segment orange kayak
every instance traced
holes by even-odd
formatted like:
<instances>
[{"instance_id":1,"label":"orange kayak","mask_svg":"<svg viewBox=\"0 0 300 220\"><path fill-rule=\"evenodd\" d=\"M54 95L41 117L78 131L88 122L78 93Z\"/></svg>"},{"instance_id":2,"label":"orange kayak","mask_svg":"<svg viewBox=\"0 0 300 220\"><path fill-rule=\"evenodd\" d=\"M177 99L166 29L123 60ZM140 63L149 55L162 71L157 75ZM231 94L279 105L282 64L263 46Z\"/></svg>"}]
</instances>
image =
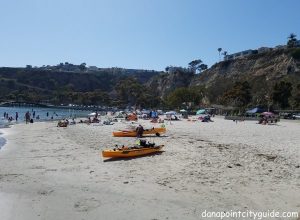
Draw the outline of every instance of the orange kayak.
<instances>
[{"instance_id":1,"label":"orange kayak","mask_svg":"<svg viewBox=\"0 0 300 220\"><path fill-rule=\"evenodd\" d=\"M166 128L153 128L151 129L145 129L143 133L143 136L148 135L155 134L156 136L160 136L162 134L166 132ZM113 132L113 136L118 137L135 137L137 136L137 132L133 130L128 131L122 130L124 131L119 131Z\"/></svg>"},{"instance_id":2,"label":"orange kayak","mask_svg":"<svg viewBox=\"0 0 300 220\"><path fill-rule=\"evenodd\" d=\"M161 145L152 147L132 148L129 148L109 150L103 150L102 152L102 156L108 158L124 158L141 156L158 152L164 147L164 145Z\"/></svg>"}]
</instances>

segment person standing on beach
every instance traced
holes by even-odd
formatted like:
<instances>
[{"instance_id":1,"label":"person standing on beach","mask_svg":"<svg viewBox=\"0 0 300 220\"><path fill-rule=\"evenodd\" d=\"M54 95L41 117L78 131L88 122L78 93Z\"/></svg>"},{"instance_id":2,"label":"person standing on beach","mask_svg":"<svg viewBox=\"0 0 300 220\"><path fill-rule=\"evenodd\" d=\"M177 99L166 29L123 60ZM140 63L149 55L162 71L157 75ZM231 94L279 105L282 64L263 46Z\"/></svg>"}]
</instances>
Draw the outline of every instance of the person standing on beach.
<instances>
[{"instance_id":1,"label":"person standing on beach","mask_svg":"<svg viewBox=\"0 0 300 220\"><path fill-rule=\"evenodd\" d=\"M18 112L16 112L15 119L17 122L18 120Z\"/></svg>"},{"instance_id":2,"label":"person standing on beach","mask_svg":"<svg viewBox=\"0 0 300 220\"><path fill-rule=\"evenodd\" d=\"M33 111L33 118L35 118L35 111Z\"/></svg>"},{"instance_id":3,"label":"person standing on beach","mask_svg":"<svg viewBox=\"0 0 300 220\"><path fill-rule=\"evenodd\" d=\"M141 125L139 125L136 129L137 134L137 138L142 138L144 130L143 126Z\"/></svg>"},{"instance_id":4,"label":"person standing on beach","mask_svg":"<svg viewBox=\"0 0 300 220\"><path fill-rule=\"evenodd\" d=\"M46 114L47 118L49 116L49 112L47 112Z\"/></svg>"},{"instance_id":5,"label":"person standing on beach","mask_svg":"<svg viewBox=\"0 0 300 220\"><path fill-rule=\"evenodd\" d=\"M28 110L25 114L25 118L26 124L30 122L30 114Z\"/></svg>"}]
</instances>

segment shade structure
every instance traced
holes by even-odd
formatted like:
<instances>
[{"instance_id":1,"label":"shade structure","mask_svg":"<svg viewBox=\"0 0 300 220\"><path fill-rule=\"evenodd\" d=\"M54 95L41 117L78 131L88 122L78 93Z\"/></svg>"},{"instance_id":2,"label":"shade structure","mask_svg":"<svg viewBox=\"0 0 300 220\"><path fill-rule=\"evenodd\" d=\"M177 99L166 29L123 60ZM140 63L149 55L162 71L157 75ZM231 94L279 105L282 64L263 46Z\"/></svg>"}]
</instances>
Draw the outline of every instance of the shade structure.
<instances>
[{"instance_id":1,"label":"shade structure","mask_svg":"<svg viewBox=\"0 0 300 220\"><path fill-rule=\"evenodd\" d=\"M181 109L180 112L188 112L184 109Z\"/></svg>"},{"instance_id":2,"label":"shade structure","mask_svg":"<svg viewBox=\"0 0 300 220\"><path fill-rule=\"evenodd\" d=\"M91 113L87 116L95 116L96 115L95 111L94 113Z\"/></svg>"},{"instance_id":3,"label":"shade structure","mask_svg":"<svg viewBox=\"0 0 300 220\"><path fill-rule=\"evenodd\" d=\"M201 109L197 111L196 114L196 115L205 114L205 109Z\"/></svg>"},{"instance_id":4,"label":"shade structure","mask_svg":"<svg viewBox=\"0 0 300 220\"><path fill-rule=\"evenodd\" d=\"M176 115L178 113L174 111L170 111L165 113L167 115Z\"/></svg>"},{"instance_id":5,"label":"shade structure","mask_svg":"<svg viewBox=\"0 0 300 220\"><path fill-rule=\"evenodd\" d=\"M260 113L264 112L264 110L258 107L254 108L250 110L246 111L246 113L251 114Z\"/></svg>"}]
</instances>

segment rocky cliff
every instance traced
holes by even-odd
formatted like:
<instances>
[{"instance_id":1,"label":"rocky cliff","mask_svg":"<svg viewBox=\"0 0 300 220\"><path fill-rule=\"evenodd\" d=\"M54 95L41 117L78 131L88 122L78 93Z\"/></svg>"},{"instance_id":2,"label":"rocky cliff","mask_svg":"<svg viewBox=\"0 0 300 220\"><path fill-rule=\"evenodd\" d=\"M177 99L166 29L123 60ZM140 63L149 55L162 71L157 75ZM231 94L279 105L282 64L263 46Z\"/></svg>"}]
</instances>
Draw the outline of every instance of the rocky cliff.
<instances>
[{"instance_id":1,"label":"rocky cliff","mask_svg":"<svg viewBox=\"0 0 300 220\"><path fill-rule=\"evenodd\" d=\"M200 86L206 88L206 93L205 100L209 103L218 103L220 96L234 85L235 82L242 81L248 81L251 86L253 99L257 99L262 96L266 96L275 83L282 80L289 81L294 85L300 83L300 48L296 49L282 49L274 50L237 59L219 62L200 74L195 75L190 73L179 72L171 73L165 73L154 77L147 83L151 88L156 89L156 93L163 97L164 97L177 88L182 87Z\"/></svg>"},{"instance_id":2,"label":"rocky cliff","mask_svg":"<svg viewBox=\"0 0 300 220\"><path fill-rule=\"evenodd\" d=\"M255 102L269 95L271 90L275 83L282 80L290 82L295 85L300 83L300 61L299 57L300 49L281 49L253 55L242 58L220 62L216 64L201 74L194 77L191 81L190 86L203 86L207 89L206 98L211 103L218 103L220 98L224 92L233 86L236 81L248 81L251 86L251 93L253 98L253 104L261 104Z\"/></svg>"},{"instance_id":3,"label":"rocky cliff","mask_svg":"<svg viewBox=\"0 0 300 220\"><path fill-rule=\"evenodd\" d=\"M216 64L201 74L197 76L191 81L191 85L204 85L207 87L211 86L216 80L220 79L224 79L228 78L232 80L254 80L263 78L267 81L277 80L285 77L289 75L299 75L300 71L300 59L295 59L292 55L293 50L275 50L267 52L233 60L224 61Z\"/></svg>"},{"instance_id":4,"label":"rocky cliff","mask_svg":"<svg viewBox=\"0 0 300 220\"><path fill-rule=\"evenodd\" d=\"M183 87L187 87L191 84L191 80L195 77L193 73L184 72L180 71L174 71L176 72L168 73L164 73L157 76L155 76L151 79L149 81L147 84L151 89L151 90L156 92L154 93L162 98L163 98L171 92L175 90L177 88Z\"/></svg>"}]
</instances>

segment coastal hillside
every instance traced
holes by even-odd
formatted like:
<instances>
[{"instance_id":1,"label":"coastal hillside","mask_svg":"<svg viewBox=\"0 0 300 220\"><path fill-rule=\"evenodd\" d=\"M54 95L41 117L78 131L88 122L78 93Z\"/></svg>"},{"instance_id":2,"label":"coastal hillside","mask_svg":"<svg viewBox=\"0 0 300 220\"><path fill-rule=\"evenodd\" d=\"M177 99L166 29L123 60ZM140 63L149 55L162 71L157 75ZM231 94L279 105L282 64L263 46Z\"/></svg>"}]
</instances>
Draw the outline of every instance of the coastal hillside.
<instances>
[{"instance_id":1,"label":"coastal hillside","mask_svg":"<svg viewBox=\"0 0 300 220\"><path fill-rule=\"evenodd\" d=\"M168 97L172 97L173 103L176 98L175 103L194 102L200 100L200 106L208 106L214 104L219 104L227 106L238 107L264 106L267 107L273 106L276 108L285 108L292 107L299 108L300 87L300 48L293 48L289 49L271 49L268 51L219 62L199 74L195 74L184 71L182 67L171 73L164 73L154 77L147 84L163 99L168 100ZM179 105L172 107L184 107ZM186 95L180 93L190 93Z\"/></svg>"},{"instance_id":2,"label":"coastal hillside","mask_svg":"<svg viewBox=\"0 0 300 220\"><path fill-rule=\"evenodd\" d=\"M32 68L30 65L25 68L8 68L6 67L0 68L0 101L8 101L6 100L33 102L47 102L53 104L66 104L70 103L81 104L102 104L106 105L110 104L111 97L117 98L115 94L118 86L127 79L133 80L142 85L143 83L148 82L151 77L159 74L159 72L150 70L139 70L116 68L95 68L91 70L82 65L77 66L72 64L67 63L52 67L48 66L39 68Z\"/></svg>"},{"instance_id":3,"label":"coastal hillside","mask_svg":"<svg viewBox=\"0 0 300 220\"><path fill-rule=\"evenodd\" d=\"M254 106L269 101L265 99L271 98L274 86L281 81L286 82L291 84L293 90L297 90L297 87L300 82L300 49L278 49L262 53L246 56L241 58L224 61L217 63L207 70L200 74L195 76L190 82L190 86L203 86L206 90L206 98L211 103L221 103L225 93L229 91L239 82L248 82L250 93L252 97L251 102Z\"/></svg>"},{"instance_id":4,"label":"coastal hillside","mask_svg":"<svg viewBox=\"0 0 300 220\"><path fill-rule=\"evenodd\" d=\"M53 67L31 68L0 68L0 101L11 100L33 102L47 102L53 104L66 104L101 105L150 107L162 107L181 108L183 103L194 103L194 105L207 106L214 104L243 108L260 105L267 107L273 106L282 109L291 107L300 109L300 49L296 48L289 49L275 49L259 53L219 62L208 69L196 74L189 68L176 67L166 72L161 72L149 70L133 70L118 68L88 68L84 65L62 64Z\"/></svg>"},{"instance_id":5,"label":"coastal hillside","mask_svg":"<svg viewBox=\"0 0 300 220\"><path fill-rule=\"evenodd\" d=\"M242 79L246 80L257 79L262 77L267 81L275 81L283 78L287 76L298 75L299 77L300 71L300 57L293 55L294 50L283 50L279 50L271 51L259 54L251 55L242 58L229 60L220 62L214 65L209 69L197 76L191 81L191 85L204 85L208 87L212 85L220 79L224 80L229 78L231 79L238 80Z\"/></svg>"}]
</instances>

